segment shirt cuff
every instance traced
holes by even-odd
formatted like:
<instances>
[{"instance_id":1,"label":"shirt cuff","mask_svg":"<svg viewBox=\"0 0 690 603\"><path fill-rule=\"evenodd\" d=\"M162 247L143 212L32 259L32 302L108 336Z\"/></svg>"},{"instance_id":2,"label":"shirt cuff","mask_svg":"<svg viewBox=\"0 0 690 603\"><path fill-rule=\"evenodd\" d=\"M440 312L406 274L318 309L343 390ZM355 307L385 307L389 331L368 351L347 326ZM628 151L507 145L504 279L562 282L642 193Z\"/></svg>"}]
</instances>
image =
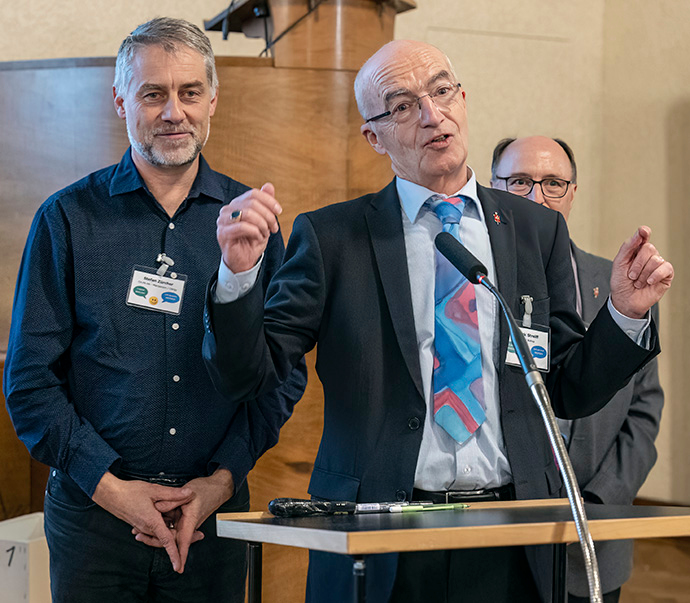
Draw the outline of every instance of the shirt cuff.
<instances>
[{"instance_id":1,"label":"shirt cuff","mask_svg":"<svg viewBox=\"0 0 690 603\"><path fill-rule=\"evenodd\" d=\"M651 315L648 310L646 318L640 319L636 319L630 318L620 313L614 306L609 295L607 303L609 311L614 321L628 337L634 341L638 345L646 349L650 349L651 332L650 328L651 320Z\"/></svg>"},{"instance_id":2,"label":"shirt cuff","mask_svg":"<svg viewBox=\"0 0 690 603\"><path fill-rule=\"evenodd\" d=\"M216 303L229 303L235 301L248 293L256 283L263 258L263 253L261 257L254 267L249 270L235 274L227 267L221 259L216 286L213 296Z\"/></svg>"}]
</instances>

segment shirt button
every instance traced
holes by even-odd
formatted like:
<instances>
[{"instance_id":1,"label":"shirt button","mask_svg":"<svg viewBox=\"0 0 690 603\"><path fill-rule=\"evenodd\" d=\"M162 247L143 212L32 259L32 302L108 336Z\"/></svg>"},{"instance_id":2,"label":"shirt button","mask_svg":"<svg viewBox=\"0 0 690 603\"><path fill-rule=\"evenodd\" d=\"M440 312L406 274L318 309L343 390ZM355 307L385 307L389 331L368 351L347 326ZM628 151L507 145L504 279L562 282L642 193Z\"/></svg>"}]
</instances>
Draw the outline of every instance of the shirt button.
<instances>
[{"instance_id":1,"label":"shirt button","mask_svg":"<svg viewBox=\"0 0 690 603\"><path fill-rule=\"evenodd\" d=\"M250 285L248 283L244 283L241 287L242 292L243 291L247 291L249 289Z\"/></svg>"},{"instance_id":2,"label":"shirt button","mask_svg":"<svg viewBox=\"0 0 690 603\"><path fill-rule=\"evenodd\" d=\"M471 467L469 466L465 466L463 470L464 473L467 474L471 472Z\"/></svg>"},{"instance_id":3,"label":"shirt button","mask_svg":"<svg viewBox=\"0 0 690 603\"><path fill-rule=\"evenodd\" d=\"M178 330L179 328L179 323L173 323L171 326L172 329L174 330Z\"/></svg>"},{"instance_id":4,"label":"shirt button","mask_svg":"<svg viewBox=\"0 0 690 603\"><path fill-rule=\"evenodd\" d=\"M414 431L418 430L421 424L420 420L416 417L413 417L408 420L408 426L410 430Z\"/></svg>"},{"instance_id":5,"label":"shirt button","mask_svg":"<svg viewBox=\"0 0 690 603\"><path fill-rule=\"evenodd\" d=\"M406 491L402 490L398 490L397 492L396 490L396 500L401 502L405 500L406 500L407 495Z\"/></svg>"},{"instance_id":6,"label":"shirt button","mask_svg":"<svg viewBox=\"0 0 690 603\"><path fill-rule=\"evenodd\" d=\"M161 471L160 473L159 471L159 476L164 476L165 474L165 472Z\"/></svg>"},{"instance_id":7,"label":"shirt button","mask_svg":"<svg viewBox=\"0 0 690 603\"><path fill-rule=\"evenodd\" d=\"M168 227L170 230L174 230L175 228L175 224L171 222Z\"/></svg>"},{"instance_id":8,"label":"shirt button","mask_svg":"<svg viewBox=\"0 0 690 603\"><path fill-rule=\"evenodd\" d=\"M178 375L174 375L173 378L172 378L174 382L179 382L180 380L180 376Z\"/></svg>"},{"instance_id":9,"label":"shirt button","mask_svg":"<svg viewBox=\"0 0 690 603\"><path fill-rule=\"evenodd\" d=\"M171 427L169 431L170 435L175 435L176 433L176 429Z\"/></svg>"}]
</instances>

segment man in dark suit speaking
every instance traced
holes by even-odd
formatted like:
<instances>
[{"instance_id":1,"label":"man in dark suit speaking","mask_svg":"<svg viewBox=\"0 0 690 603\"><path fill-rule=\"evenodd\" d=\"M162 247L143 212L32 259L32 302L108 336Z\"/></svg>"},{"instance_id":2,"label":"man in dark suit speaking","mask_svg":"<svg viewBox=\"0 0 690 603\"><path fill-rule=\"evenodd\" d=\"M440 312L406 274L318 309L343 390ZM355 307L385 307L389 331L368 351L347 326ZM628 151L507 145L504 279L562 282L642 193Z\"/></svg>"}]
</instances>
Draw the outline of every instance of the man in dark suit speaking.
<instances>
[{"instance_id":1,"label":"man in dark suit speaking","mask_svg":"<svg viewBox=\"0 0 690 603\"><path fill-rule=\"evenodd\" d=\"M317 345L317 370L324 389L324 430L309 489L313 497L365 501L406 500L420 497L437 501L546 498L560 495L561 482L538 410L530 397L520 369L506 364L509 333L487 291L467 285L434 250L433 239L443 228L458 236L485 265L515 313L521 312L521 296L533 297L532 323L551 328L547 381L557 414L571 419L596 411L657 352L656 329L646 318L649 309L669 287L674 271L649 241L649 229L642 227L622 247L614 265L611 300L586 333L572 303L573 280L565 222L560 215L511 194L482 188L466 163L468 143L465 94L446 55L431 45L397 40L384 46L365 63L355 81L355 96L363 118L362 133L376 152L389 155L396 177L384 190L297 217L283 265L268 287L266 301L258 276L262 251L281 210L271 183L238 197L219 214L218 237L223 257L209 310L205 351L215 383L231 396L249 399L282 381L303 354ZM367 599L371 601L536 601L550 593L551 557L547 547L376 555L367 560ZM351 560L311 551L307 598L311 601L351 601Z\"/></svg>"},{"instance_id":2,"label":"man in dark suit speaking","mask_svg":"<svg viewBox=\"0 0 690 603\"><path fill-rule=\"evenodd\" d=\"M664 398L658 376L657 360L653 359L601 410L593 415L573 421L558 419L584 499L590 503L631 504L657 458L654 442L658 432ZM541 136L515 139L509 138L500 141L494 150L492 164L492 187L510 191L558 211L568 220L577 188L577 170L573 152L564 141ZM581 250L571 241L572 264L575 278L575 301L578 313L588 325L608 299L612 262ZM595 543L605 603L614 603L619 600L621 585L630 577L633 561L633 540L612 540ZM589 600L587 577L579 543L568 547L568 577L569 603L581 603Z\"/></svg>"}]
</instances>

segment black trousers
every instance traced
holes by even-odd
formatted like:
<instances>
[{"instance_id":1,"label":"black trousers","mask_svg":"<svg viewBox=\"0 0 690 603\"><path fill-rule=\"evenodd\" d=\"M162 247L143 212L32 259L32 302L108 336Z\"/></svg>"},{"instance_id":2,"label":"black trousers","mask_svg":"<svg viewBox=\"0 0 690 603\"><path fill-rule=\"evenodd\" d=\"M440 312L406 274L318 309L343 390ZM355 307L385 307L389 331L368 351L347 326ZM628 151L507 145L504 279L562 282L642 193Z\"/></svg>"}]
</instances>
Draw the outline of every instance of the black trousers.
<instances>
[{"instance_id":1,"label":"black trousers","mask_svg":"<svg viewBox=\"0 0 690 603\"><path fill-rule=\"evenodd\" d=\"M390 603L538 603L540 599L523 547L516 546L474 549L462 549L446 551L400 553L395 583Z\"/></svg>"},{"instance_id":2,"label":"black trousers","mask_svg":"<svg viewBox=\"0 0 690 603\"><path fill-rule=\"evenodd\" d=\"M49 547L52 601L58 603L243 603L246 572L246 542L217 537L214 513L200 527L205 539L191 545L184 574L175 573L164 549L150 547L134 539L130 526L95 504L69 477L58 471L51 471L44 506L45 531ZM247 511L249 507L249 493L245 482L235 496L220 507L219 512Z\"/></svg>"}]
</instances>

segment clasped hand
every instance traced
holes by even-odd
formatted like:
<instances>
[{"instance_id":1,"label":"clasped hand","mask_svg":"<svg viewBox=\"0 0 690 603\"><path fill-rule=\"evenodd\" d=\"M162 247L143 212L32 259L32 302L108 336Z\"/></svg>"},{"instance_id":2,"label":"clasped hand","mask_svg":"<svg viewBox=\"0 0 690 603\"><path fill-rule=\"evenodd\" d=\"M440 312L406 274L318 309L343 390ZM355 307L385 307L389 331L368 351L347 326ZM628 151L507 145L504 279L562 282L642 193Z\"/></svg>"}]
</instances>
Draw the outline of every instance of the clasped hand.
<instances>
[{"instance_id":1,"label":"clasped hand","mask_svg":"<svg viewBox=\"0 0 690 603\"><path fill-rule=\"evenodd\" d=\"M132 526L132 533L137 540L147 545L165 549L176 572L183 573L190 545L203 539L204 535L198 528L217 508L232 496L234 488L231 472L220 468L211 476L192 480L180 488L170 487L137 480L123 481L106 472L91 498L100 506Z\"/></svg>"}]
</instances>

